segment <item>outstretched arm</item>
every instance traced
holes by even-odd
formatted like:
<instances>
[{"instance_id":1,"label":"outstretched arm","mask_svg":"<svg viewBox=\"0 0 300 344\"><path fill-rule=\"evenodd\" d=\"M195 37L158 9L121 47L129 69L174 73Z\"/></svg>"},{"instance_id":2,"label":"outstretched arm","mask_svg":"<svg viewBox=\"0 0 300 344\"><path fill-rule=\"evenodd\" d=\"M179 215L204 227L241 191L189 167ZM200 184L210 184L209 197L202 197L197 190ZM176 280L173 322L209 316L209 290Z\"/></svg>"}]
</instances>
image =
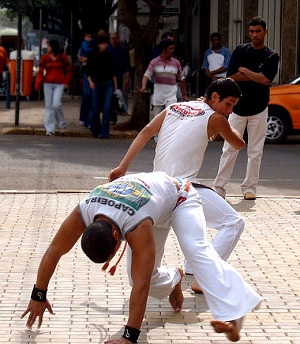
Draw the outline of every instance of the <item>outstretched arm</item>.
<instances>
[{"instance_id":1,"label":"outstretched arm","mask_svg":"<svg viewBox=\"0 0 300 344\"><path fill-rule=\"evenodd\" d=\"M131 273L132 283L132 289L129 302L129 315L126 327L122 338L106 340L104 344L110 344L135 343L139 334L146 308L147 301L150 285L151 278L154 266L155 258L155 246L153 234L152 219L147 219L126 235L126 238L132 251Z\"/></svg>"},{"instance_id":2,"label":"outstretched arm","mask_svg":"<svg viewBox=\"0 0 300 344\"><path fill-rule=\"evenodd\" d=\"M75 244L85 229L85 227L79 214L77 206L61 225L59 230L42 258L38 271L34 292L37 296L41 296L41 301L36 301L31 299L25 311L21 316L22 319L28 312L29 314L26 325L30 330L38 317L39 319L38 324L38 328L42 325L43 315L46 309L52 314L54 314L49 302L46 298L46 293L49 282L62 255L68 252Z\"/></svg>"},{"instance_id":3,"label":"outstretched arm","mask_svg":"<svg viewBox=\"0 0 300 344\"><path fill-rule=\"evenodd\" d=\"M163 110L162 112L153 118L151 122L142 129L132 143L124 157L120 163L119 166L110 171L108 181L112 181L120 177L125 175L128 168L130 164L138 153L139 153L150 139L159 132L160 129L166 114L166 110Z\"/></svg>"}]
</instances>

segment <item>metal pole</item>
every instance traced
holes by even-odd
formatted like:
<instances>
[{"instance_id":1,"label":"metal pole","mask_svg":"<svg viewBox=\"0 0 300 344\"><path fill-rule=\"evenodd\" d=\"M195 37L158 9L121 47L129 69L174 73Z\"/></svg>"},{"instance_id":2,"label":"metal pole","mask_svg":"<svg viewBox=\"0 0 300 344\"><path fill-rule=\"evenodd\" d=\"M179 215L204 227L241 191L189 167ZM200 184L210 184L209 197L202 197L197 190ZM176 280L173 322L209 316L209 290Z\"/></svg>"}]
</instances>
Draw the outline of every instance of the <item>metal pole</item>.
<instances>
[{"instance_id":1,"label":"metal pole","mask_svg":"<svg viewBox=\"0 0 300 344\"><path fill-rule=\"evenodd\" d=\"M19 118L20 98L20 94L21 84L20 86L21 78L21 59L22 59L21 55L22 35L22 14L18 13L18 42L17 51L16 72L16 95L15 116L15 127L19 126Z\"/></svg>"},{"instance_id":2,"label":"metal pole","mask_svg":"<svg viewBox=\"0 0 300 344\"><path fill-rule=\"evenodd\" d=\"M42 23L43 25L42 20L42 10L43 12L42 8L40 8L39 13L39 64L41 59L42 53ZM41 90L39 90L38 93L38 99L40 102L41 98ZM39 69L39 66L38 67Z\"/></svg>"},{"instance_id":3,"label":"metal pole","mask_svg":"<svg viewBox=\"0 0 300 344\"><path fill-rule=\"evenodd\" d=\"M71 11L71 21L70 19L71 23L70 37L71 45L71 52L70 50L71 58L71 66L73 71L73 11ZM71 85L71 98L73 101L74 95L74 91L72 86L74 85ZM74 82L73 80L71 81ZM71 78L73 79L73 77Z\"/></svg>"},{"instance_id":4,"label":"metal pole","mask_svg":"<svg viewBox=\"0 0 300 344\"><path fill-rule=\"evenodd\" d=\"M22 55L21 57L22 50L21 52L22 46L22 16L26 11L26 7L25 0L19 0L18 3L18 40L17 51L16 72L16 96L15 117L15 126L19 126L19 109L20 101L21 81L21 65Z\"/></svg>"},{"instance_id":5,"label":"metal pole","mask_svg":"<svg viewBox=\"0 0 300 344\"><path fill-rule=\"evenodd\" d=\"M10 109L10 73L8 70L6 73L6 109Z\"/></svg>"}]
</instances>

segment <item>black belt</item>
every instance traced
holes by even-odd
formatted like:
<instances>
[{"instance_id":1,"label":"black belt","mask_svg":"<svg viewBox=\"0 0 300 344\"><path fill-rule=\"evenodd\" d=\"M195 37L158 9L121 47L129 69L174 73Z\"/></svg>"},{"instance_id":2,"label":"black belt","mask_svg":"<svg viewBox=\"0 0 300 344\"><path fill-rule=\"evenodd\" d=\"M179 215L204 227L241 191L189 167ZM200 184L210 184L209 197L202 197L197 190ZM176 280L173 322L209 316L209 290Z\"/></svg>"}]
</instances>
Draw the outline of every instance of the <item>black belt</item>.
<instances>
[{"instance_id":1,"label":"black belt","mask_svg":"<svg viewBox=\"0 0 300 344\"><path fill-rule=\"evenodd\" d=\"M209 189L215 192L212 188L203 184L196 182L192 182L193 187L198 188L204 188Z\"/></svg>"}]
</instances>

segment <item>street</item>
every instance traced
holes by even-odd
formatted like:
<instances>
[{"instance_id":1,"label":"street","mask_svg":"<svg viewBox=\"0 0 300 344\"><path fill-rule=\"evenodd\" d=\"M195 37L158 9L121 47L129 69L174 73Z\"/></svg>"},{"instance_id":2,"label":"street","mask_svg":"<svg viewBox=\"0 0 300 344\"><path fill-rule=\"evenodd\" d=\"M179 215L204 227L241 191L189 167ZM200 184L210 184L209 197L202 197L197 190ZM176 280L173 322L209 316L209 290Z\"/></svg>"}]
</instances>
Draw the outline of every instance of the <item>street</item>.
<instances>
[{"instance_id":1,"label":"street","mask_svg":"<svg viewBox=\"0 0 300 344\"><path fill-rule=\"evenodd\" d=\"M1 163L0 178L0 190L50 190L54 191L61 190L68 190L73 191L80 190L87 191L93 188L96 184L105 182L110 169L117 166L132 141L128 139L97 140L92 138L50 137L31 135L1 135L0 140ZM299 137L291 137L285 144L265 145L261 169L261 180L258 186L258 196L280 195L285 196L299 196L300 184L299 162L300 158L300 142ZM216 177L222 146L221 140L209 143L201 171L199 175L203 183L211 186L215 175ZM246 147L239 154L232 178L227 188L227 195L240 195L239 186L245 175L246 155ZM151 171L154 152L151 140L137 157L128 172L132 173L146 171Z\"/></svg>"}]
</instances>

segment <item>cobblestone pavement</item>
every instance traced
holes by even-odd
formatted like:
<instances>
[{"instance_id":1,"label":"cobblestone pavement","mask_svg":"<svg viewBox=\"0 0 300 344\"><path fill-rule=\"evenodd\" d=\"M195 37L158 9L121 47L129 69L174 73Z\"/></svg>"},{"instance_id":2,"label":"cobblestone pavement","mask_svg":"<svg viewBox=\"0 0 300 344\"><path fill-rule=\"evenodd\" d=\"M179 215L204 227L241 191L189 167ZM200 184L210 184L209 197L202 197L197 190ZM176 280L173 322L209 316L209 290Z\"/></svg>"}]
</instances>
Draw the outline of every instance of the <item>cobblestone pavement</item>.
<instances>
[{"instance_id":1,"label":"cobblestone pavement","mask_svg":"<svg viewBox=\"0 0 300 344\"><path fill-rule=\"evenodd\" d=\"M121 335L128 315L128 301L130 292L125 269L125 258L121 263L114 277L102 272L100 266L90 262L83 254L78 244L66 255L62 258L49 286L48 297L56 314L52 316L45 312L43 325L40 330L28 331L25 326L26 319L21 320L20 316L27 306L41 257L64 218L84 195L83 193L0 193L0 221L1 225L0 248L0 343L55 343L59 344L94 343L102 343L107 338ZM269 343L275 344L300 343L300 280L299 275L300 241L299 232L300 198L258 198L255 202L242 200L236 197L228 197L229 202L245 217L246 227L241 239L229 261L265 299L260 309L248 315L242 330L240 343L262 344ZM202 295L192 294L190 287L192 276L185 276L183 282L185 300L182 312L178 314L172 312L167 300L158 301L150 298L142 328L139 344L215 344L228 343L224 335L214 333L210 325L211 315ZM181 266L184 261L175 236L171 231L167 244L164 260L169 266ZM208 230L209 236L213 236L213 230Z\"/></svg>"}]
</instances>

